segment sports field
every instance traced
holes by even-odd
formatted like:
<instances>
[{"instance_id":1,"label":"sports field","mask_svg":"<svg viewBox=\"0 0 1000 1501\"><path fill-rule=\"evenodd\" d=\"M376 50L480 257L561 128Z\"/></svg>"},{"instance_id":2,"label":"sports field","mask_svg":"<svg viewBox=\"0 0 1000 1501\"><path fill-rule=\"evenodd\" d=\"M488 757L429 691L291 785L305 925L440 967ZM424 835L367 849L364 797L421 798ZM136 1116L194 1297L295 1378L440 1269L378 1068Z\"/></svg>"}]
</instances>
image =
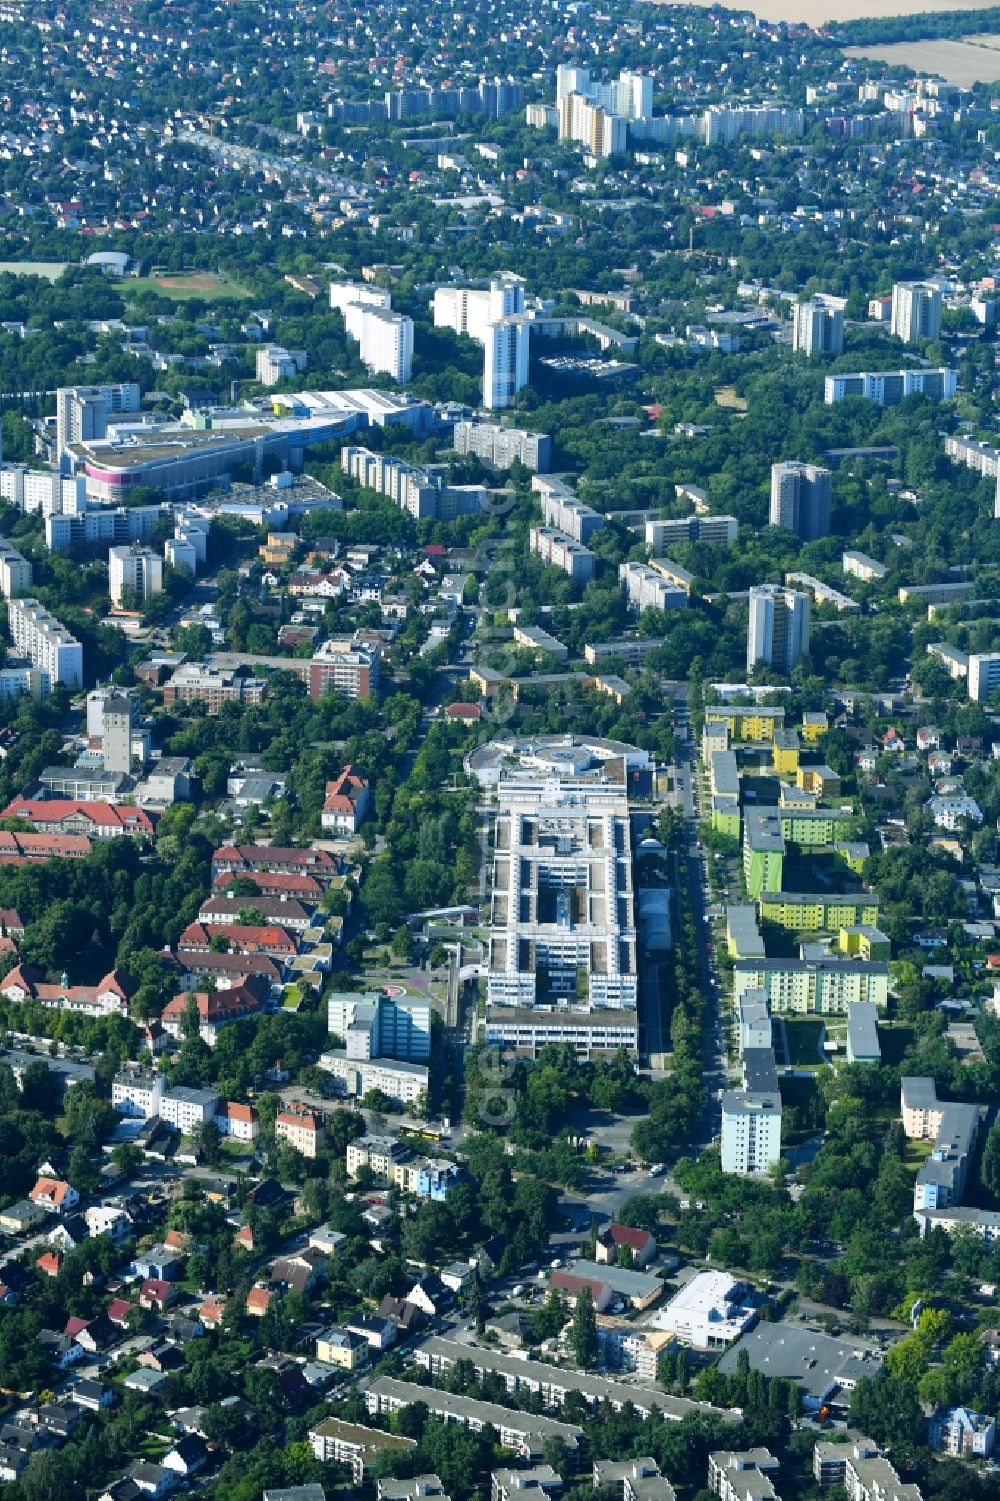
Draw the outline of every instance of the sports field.
<instances>
[{"instance_id":1,"label":"sports field","mask_svg":"<svg viewBox=\"0 0 1000 1501\"><path fill-rule=\"evenodd\" d=\"M198 271L157 274L146 277L124 279L119 285L126 295L148 290L177 301L193 299L207 300L246 299L253 295L247 288L219 273Z\"/></svg>"}]
</instances>

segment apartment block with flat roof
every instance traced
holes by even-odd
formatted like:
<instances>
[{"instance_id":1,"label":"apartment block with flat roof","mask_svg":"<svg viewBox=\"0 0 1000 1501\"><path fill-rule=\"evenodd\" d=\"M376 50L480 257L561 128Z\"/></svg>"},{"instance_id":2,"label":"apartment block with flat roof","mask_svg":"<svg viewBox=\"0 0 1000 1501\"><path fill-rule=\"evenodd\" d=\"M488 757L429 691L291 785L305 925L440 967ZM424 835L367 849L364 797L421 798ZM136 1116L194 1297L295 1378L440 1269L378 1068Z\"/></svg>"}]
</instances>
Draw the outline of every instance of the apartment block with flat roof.
<instances>
[{"instance_id":1,"label":"apartment block with flat roof","mask_svg":"<svg viewBox=\"0 0 1000 1501\"><path fill-rule=\"evenodd\" d=\"M8 600L8 624L17 651L45 676L50 686L60 683L72 689L81 688L83 672L82 646L36 598L23 597Z\"/></svg>"},{"instance_id":2,"label":"apartment block with flat roof","mask_svg":"<svg viewBox=\"0 0 1000 1501\"><path fill-rule=\"evenodd\" d=\"M895 405L912 395L923 395L934 401L950 399L957 393L957 371L944 367L935 369L911 369L892 371L860 372L827 376L824 385L824 400L828 405L853 396L873 401L882 406Z\"/></svg>"},{"instance_id":3,"label":"apartment block with flat roof","mask_svg":"<svg viewBox=\"0 0 1000 1501\"><path fill-rule=\"evenodd\" d=\"M635 562L626 562L619 565L619 578L628 609L639 614L647 608L665 611L687 606L691 575L687 575L688 588L661 569Z\"/></svg>"},{"instance_id":4,"label":"apartment block with flat roof","mask_svg":"<svg viewBox=\"0 0 1000 1501\"><path fill-rule=\"evenodd\" d=\"M565 534L582 544L588 543L590 539L605 523L605 517L579 499L558 479L546 476L533 479L532 488L539 496L545 525Z\"/></svg>"},{"instance_id":5,"label":"apartment block with flat roof","mask_svg":"<svg viewBox=\"0 0 1000 1501\"><path fill-rule=\"evenodd\" d=\"M765 891L760 894L759 905L761 919L791 932L820 931L836 931L842 928L877 924L879 908L877 898L866 893L851 894L771 892Z\"/></svg>"},{"instance_id":6,"label":"apartment block with flat roof","mask_svg":"<svg viewBox=\"0 0 1000 1501\"><path fill-rule=\"evenodd\" d=\"M855 1002L868 1001L885 1011L888 995L888 964L834 958L812 959L777 958L735 961L734 968L734 998L738 1000L745 990L763 990L766 994L771 1015L786 1013L844 1015Z\"/></svg>"},{"instance_id":7,"label":"apartment block with flat roof","mask_svg":"<svg viewBox=\"0 0 1000 1501\"><path fill-rule=\"evenodd\" d=\"M721 1142L721 1168L724 1173L749 1176L767 1173L781 1158L781 1122L782 1110L780 1090L765 1092L737 1091L731 1090L724 1093L722 1101Z\"/></svg>"},{"instance_id":8,"label":"apartment block with flat roof","mask_svg":"<svg viewBox=\"0 0 1000 1501\"><path fill-rule=\"evenodd\" d=\"M0 539L0 593L6 600L29 594L33 584L33 571L31 563L10 543L4 539Z\"/></svg>"},{"instance_id":9,"label":"apartment block with flat roof","mask_svg":"<svg viewBox=\"0 0 1000 1501\"><path fill-rule=\"evenodd\" d=\"M925 281L895 282L892 293L891 334L906 343L915 343L925 339L937 339L940 333L942 309L942 293L936 283Z\"/></svg>"},{"instance_id":10,"label":"apartment block with flat roof","mask_svg":"<svg viewBox=\"0 0 1000 1501\"><path fill-rule=\"evenodd\" d=\"M473 454L484 462L498 468L508 468L517 462L541 475L549 469L551 460L551 439L549 435L490 423L471 421L459 421L454 424L453 439L455 451L460 454Z\"/></svg>"},{"instance_id":11,"label":"apartment block with flat roof","mask_svg":"<svg viewBox=\"0 0 1000 1501\"><path fill-rule=\"evenodd\" d=\"M748 894L755 899L765 890L781 891L786 845L778 809L750 809L745 811L743 826L743 868Z\"/></svg>"},{"instance_id":12,"label":"apartment block with flat roof","mask_svg":"<svg viewBox=\"0 0 1000 1501\"><path fill-rule=\"evenodd\" d=\"M810 600L807 594L778 585L766 584L751 588L747 652L747 670L750 674L758 664L773 668L777 672L788 675L809 650L810 630Z\"/></svg>"},{"instance_id":13,"label":"apartment block with flat roof","mask_svg":"<svg viewBox=\"0 0 1000 1501\"><path fill-rule=\"evenodd\" d=\"M654 556L658 556L668 547L688 541L727 546L732 545L738 536L739 526L738 519L730 515L695 515L686 517L665 519L650 519L645 522L645 539Z\"/></svg>"},{"instance_id":14,"label":"apartment block with flat roof","mask_svg":"<svg viewBox=\"0 0 1000 1501\"><path fill-rule=\"evenodd\" d=\"M531 527L529 534L529 550L551 566L557 567L579 582L585 582L594 576L596 562L595 555L586 547L574 540L572 536L548 526Z\"/></svg>"},{"instance_id":15,"label":"apartment block with flat roof","mask_svg":"<svg viewBox=\"0 0 1000 1501\"><path fill-rule=\"evenodd\" d=\"M637 999L637 959L630 823L624 770L606 762L601 775L572 772L543 777L523 767L502 775L498 789L488 974L488 1005L507 1007L547 1006L555 1012L635 1008Z\"/></svg>"},{"instance_id":16,"label":"apartment block with flat roof","mask_svg":"<svg viewBox=\"0 0 1000 1501\"><path fill-rule=\"evenodd\" d=\"M830 527L831 486L831 470L797 460L772 464L769 525L782 527L804 540L813 540L828 535Z\"/></svg>"},{"instance_id":17,"label":"apartment block with flat roof","mask_svg":"<svg viewBox=\"0 0 1000 1501\"><path fill-rule=\"evenodd\" d=\"M578 1426L552 1418L511 1409L504 1406L438 1390L432 1387L421 1387L382 1375L370 1383L365 1393L368 1412L373 1415L395 1412L416 1402L426 1405L432 1415L451 1423L459 1423L477 1433L489 1425L495 1428L500 1445L527 1455L540 1455L545 1441L550 1438L559 1438L573 1455L578 1452L583 1440L583 1431Z\"/></svg>"}]
</instances>

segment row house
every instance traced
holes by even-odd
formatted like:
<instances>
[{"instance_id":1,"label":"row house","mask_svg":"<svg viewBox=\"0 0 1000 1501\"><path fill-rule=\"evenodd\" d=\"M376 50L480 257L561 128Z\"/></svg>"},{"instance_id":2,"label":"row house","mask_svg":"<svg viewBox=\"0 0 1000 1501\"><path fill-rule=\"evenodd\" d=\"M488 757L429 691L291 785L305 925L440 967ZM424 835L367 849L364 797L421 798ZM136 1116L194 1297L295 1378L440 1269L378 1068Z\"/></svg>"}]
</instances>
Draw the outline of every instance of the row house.
<instances>
[{"instance_id":1,"label":"row house","mask_svg":"<svg viewBox=\"0 0 1000 1501\"><path fill-rule=\"evenodd\" d=\"M83 834L54 834L27 832L0 831L0 864L20 864L59 859L82 859L89 855L93 847L90 837Z\"/></svg>"}]
</instances>

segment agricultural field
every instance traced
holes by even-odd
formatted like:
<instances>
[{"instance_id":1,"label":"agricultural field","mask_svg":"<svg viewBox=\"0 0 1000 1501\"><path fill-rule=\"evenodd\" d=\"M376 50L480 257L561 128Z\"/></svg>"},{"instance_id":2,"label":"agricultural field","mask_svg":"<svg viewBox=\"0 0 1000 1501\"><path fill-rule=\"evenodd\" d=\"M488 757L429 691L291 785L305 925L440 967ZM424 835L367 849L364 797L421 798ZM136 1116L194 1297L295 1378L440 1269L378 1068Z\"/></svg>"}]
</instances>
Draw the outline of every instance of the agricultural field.
<instances>
[{"instance_id":1,"label":"agricultural field","mask_svg":"<svg viewBox=\"0 0 1000 1501\"><path fill-rule=\"evenodd\" d=\"M892 66L907 67L915 72L932 74L960 87L967 88L979 82L990 83L1000 79L1000 37L993 35L978 35L962 40L932 39L879 46L843 49L848 56L865 58Z\"/></svg>"}]
</instances>

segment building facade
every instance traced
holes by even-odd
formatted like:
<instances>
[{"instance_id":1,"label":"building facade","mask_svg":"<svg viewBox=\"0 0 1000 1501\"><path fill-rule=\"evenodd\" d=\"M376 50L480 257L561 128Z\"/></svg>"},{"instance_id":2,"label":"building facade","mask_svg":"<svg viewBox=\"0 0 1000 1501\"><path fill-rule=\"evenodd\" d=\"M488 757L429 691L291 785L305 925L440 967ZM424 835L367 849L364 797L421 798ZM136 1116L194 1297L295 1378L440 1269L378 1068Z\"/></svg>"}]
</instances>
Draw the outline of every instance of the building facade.
<instances>
[{"instance_id":1,"label":"building facade","mask_svg":"<svg viewBox=\"0 0 1000 1501\"><path fill-rule=\"evenodd\" d=\"M810 358L819 355L839 356L844 352L844 308L836 304L840 300L828 301L820 297L816 297L796 304L793 311L793 351L801 353Z\"/></svg>"},{"instance_id":2,"label":"building facade","mask_svg":"<svg viewBox=\"0 0 1000 1501\"><path fill-rule=\"evenodd\" d=\"M531 551L549 565L559 568L575 580L582 583L593 577L596 563L595 555L589 549L566 534L548 526L530 528L529 545Z\"/></svg>"},{"instance_id":3,"label":"building facade","mask_svg":"<svg viewBox=\"0 0 1000 1501\"><path fill-rule=\"evenodd\" d=\"M665 611L670 609L687 607L689 592L665 572L652 566L635 562L626 562L619 565L619 578L628 609L638 614L649 608Z\"/></svg>"},{"instance_id":4,"label":"building facade","mask_svg":"<svg viewBox=\"0 0 1000 1501\"><path fill-rule=\"evenodd\" d=\"M546 473L551 463L551 439L548 435L483 422L459 421L454 424L453 439L455 451L460 454L473 454L484 462L499 468L509 468L516 462L538 473Z\"/></svg>"},{"instance_id":5,"label":"building facade","mask_svg":"<svg viewBox=\"0 0 1000 1501\"><path fill-rule=\"evenodd\" d=\"M122 414L139 412L141 408L141 393L139 385L134 382L115 385L79 386L57 389L56 397L57 458L61 458L68 445L106 437L110 417Z\"/></svg>"},{"instance_id":6,"label":"building facade","mask_svg":"<svg viewBox=\"0 0 1000 1501\"><path fill-rule=\"evenodd\" d=\"M747 671L752 672L759 663L786 675L790 674L802 656L808 652L810 631L810 601L808 595L779 585L768 584L751 587L747 653Z\"/></svg>"},{"instance_id":7,"label":"building facade","mask_svg":"<svg viewBox=\"0 0 1000 1501\"><path fill-rule=\"evenodd\" d=\"M50 686L60 683L71 689L81 688L83 672L82 646L34 597L22 597L8 601L8 624L18 653L24 656L45 676Z\"/></svg>"},{"instance_id":8,"label":"building facade","mask_svg":"<svg viewBox=\"0 0 1000 1501\"><path fill-rule=\"evenodd\" d=\"M977 702L986 702L1000 686L1000 652L970 654L968 658L968 690L970 699Z\"/></svg>"},{"instance_id":9,"label":"building facade","mask_svg":"<svg viewBox=\"0 0 1000 1501\"><path fill-rule=\"evenodd\" d=\"M922 281L894 283L892 294L891 334L906 343L914 343L927 339L937 339L940 334L942 309L942 297L940 289L933 283Z\"/></svg>"},{"instance_id":10,"label":"building facade","mask_svg":"<svg viewBox=\"0 0 1000 1501\"><path fill-rule=\"evenodd\" d=\"M781 1158L781 1104L780 1091L762 1093L742 1091L726 1091L722 1101L721 1146L721 1166L724 1173L746 1176L767 1173Z\"/></svg>"},{"instance_id":11,"label":"building facade","mask_svg":"<svg viewBox=\"0 0 1000 1501\"><path fill-rule=\"evenodd\" d=\"M892 371L860 372L827 376L824 387L824 402L829 405L852 396L874 401L881 406L895 405L912 395L923 395L934 401L948 400L957 392L957 371L941 367L934 369L909 369Z\"/></svg>"},{"instance_id":12,"label":"building facade","mask_svg":"<svg viewBox=\"0 0 1000 1501\"><path fill-rule=\"evenodd\" d=\"M798 461L790 461L772 464L769 521L770 526L780 526L793 533L805 542L828 535L830 528L831 486L831 471L823 467Z\"/></svg>"},{"instance_id":13,"label":"building facade","mask_svg":"<svg viewBox=\"0 0 1000 1501\"><path fill-rule=\"evenodd\" d=\"M120 608L127 602L140 603L163 590L163 559L150 549L139 546L113 547L108 554L109 590L113 604Z\"/></svg>"},{"instance_id":14,"label":"building facade","mask_svg":"<svg viewBox=\"0 0 1000 1501\"><path fill-rule=\"evenodd\" d=\"M0 594L7 600L29 594L33 584L33 571L31 563L22 556L13 545L5 540L0 540Z\"/></svg>"}]
</instances>

